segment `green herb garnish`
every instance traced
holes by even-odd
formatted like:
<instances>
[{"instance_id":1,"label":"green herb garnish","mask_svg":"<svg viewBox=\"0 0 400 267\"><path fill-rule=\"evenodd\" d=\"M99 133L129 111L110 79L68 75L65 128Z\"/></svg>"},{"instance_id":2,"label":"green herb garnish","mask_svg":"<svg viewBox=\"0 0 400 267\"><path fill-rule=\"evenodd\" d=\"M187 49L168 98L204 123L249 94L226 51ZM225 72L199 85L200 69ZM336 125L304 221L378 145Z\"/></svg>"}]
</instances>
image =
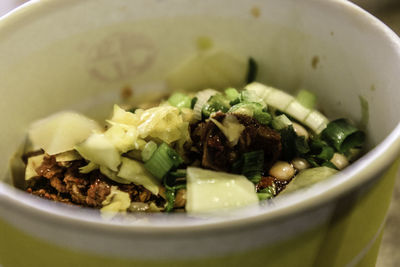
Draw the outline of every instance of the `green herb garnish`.
<instances>
[{"instance_id":1,"label":"green herb garnish","mask_svg":"<svg viewBox=\"0 0 400 267\"><path fill-rule=\"evenodd\" d=\"M162 143L152 155L150 159L145 162L144 166L150 173L156 177L161 180L172 168L176 168L183 163L183 160L177 152L166 144Z\"/></svg>"},{"instance_id":2,"label":"green herb garnish","mask_svg":"<svg viewBox=\"0 0 400 267\"><path fill-rule=\"evenodd\" d=\"M348 153L350 149L360 147L364 142L365 138L365 134L352 125L345 119L339 119L329 123L326 129L323 130L321 134L322 138L328 142L338 151L344 154Z\"/></svg>"}]
</instances>

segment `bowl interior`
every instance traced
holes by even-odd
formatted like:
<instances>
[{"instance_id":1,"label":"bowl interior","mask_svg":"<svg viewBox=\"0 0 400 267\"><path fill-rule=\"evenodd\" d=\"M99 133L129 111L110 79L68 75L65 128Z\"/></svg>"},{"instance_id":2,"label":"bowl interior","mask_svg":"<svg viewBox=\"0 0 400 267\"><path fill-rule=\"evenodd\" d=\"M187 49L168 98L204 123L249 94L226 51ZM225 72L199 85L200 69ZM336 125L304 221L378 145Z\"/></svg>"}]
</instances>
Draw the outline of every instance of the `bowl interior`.
<instances>
[{"instance_id":1,"label":"bowl interior","mask_svg":"<svg viewBox=\"0 0 400 267\"><path fill-rule=\"evenodd\" d=\"M34 2L1 19L0 24L0 89L2 96L0 119L7 129L1 132L0 178L10 184L7 168L9 159L25 137L27 126L34 120L60 110L69 109L79 110L95 118L104 118L110 113L112 104L120 101L120 89L129 84L139 96L143 92L164 90L164 81L171 68L195 53L197 40L204 37L212 41L214 47L237 55L253 57L259 64L259 81L293 92L303 87L317 94L321 109L331 118L348 117L357 124L365 124L368 137L367 143L368 149L372 149L385 139L398 125L398 115L400 68L399 42L395 35L374 18L351 4L340 1L275 0L257 1L216 1L209 0L185 2L174 0L167 1L147 0L124 1L90 0L86 1L64 0ZM350 168L343 181L364 168L366 164ZM379 155L371 153L367 155L370 162L383 154L381 150ZM399 144L398 128L396 134L388 142ZM308 198L306 194L299 194L298 201Z\"/></svg>"}]
</instances>

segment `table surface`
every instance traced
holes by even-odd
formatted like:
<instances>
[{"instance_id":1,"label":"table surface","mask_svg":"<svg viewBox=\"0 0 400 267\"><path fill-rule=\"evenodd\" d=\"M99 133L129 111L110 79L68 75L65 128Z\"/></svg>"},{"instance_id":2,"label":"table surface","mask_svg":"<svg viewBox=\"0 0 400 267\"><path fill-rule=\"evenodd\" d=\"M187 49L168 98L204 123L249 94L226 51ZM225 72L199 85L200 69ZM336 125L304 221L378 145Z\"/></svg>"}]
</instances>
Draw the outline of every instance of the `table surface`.
<instances>
[{"instance_id":1,"label":"table surface","mask_svg":"<svg viewBox=\"0 0 400 267\"><path fill-rule=\"evenodd\" d=\"M398 253L398 248L400 244L400 180L398 177L393 196L393 200L390 208L382 242L376 266L379 267L393 267L400 266L400 253ZM397 33L400 34L400 3L387 6L372 5L368 4L365 8L369 9L368 11L375 15L383 21ZM27 1L25 0L0 0L0 15L4 14ZM391 1L384 1L380 3L387 3ZM355 1L358 3L362 3L362 1ZM392 1L394 4L396 1Z\"/></svg>"}]
</instances>

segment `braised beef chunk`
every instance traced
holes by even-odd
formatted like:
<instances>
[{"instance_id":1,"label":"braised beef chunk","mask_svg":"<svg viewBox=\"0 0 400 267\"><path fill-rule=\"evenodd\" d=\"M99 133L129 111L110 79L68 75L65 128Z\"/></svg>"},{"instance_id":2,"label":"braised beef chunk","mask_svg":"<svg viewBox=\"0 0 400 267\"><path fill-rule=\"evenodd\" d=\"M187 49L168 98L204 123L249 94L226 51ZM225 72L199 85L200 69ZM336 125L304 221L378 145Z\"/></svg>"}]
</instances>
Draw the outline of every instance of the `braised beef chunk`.
<instances>
[{"instance_id":1,"label":"braised beef chunk","mask_svg":"<svg viewBox=\"0 0 400 267\"><path fill-rule=\"evenodd\" d=\"M281 154L282 148L281 138L280 134L276 131L268 127L257 122L254 118L244 115L239 114L235 114L235 115L240 123L245 126L245 130L242 133L238 143L239 149L239 154L245 153L250 151L263 150L264 152L264 165L265 169L269 169L279 158Z\"/></svg>"},{"instance_id":2,"label":"braised beef chunk","mask_svg":"<svg viewBox=\"0 0 400 267\"><path fill-rule=\"evenodd\" d=\"M118 186L120 190L124 191L130 194L132 201L141 202L155 201L161 203L160 197L154 195L144 187L132 184L126 185L118 184L110 180L98 171L93 171L88 174L83 174L79 172L79 168L87 164L84 160L77 160L66 166L56 161L54 156L45 155L43 162L35 171L41 176L31 180L27 185L26 191L30 193L50 200L82 206L86 206L98 208L102 208L102 203L111 192L111 186Z\"/></svg>"},{"instance_id":3,"label":"braised beef chunk","mask_svg":"<svg viewBox=\"0 0 400 267\"><path fill-rule=\"evenodd\" d=\"M251 117L239 114L234 114L237 119L245 128L241 134L238 142L235 146L231 147L225 136L217 126L213 122L209 120L199 123L192 128L191 135L194 144L200 152L201 162L202 167L220 171L224 171L229 172L233 163L238 160L243 153L259 150L264 150L264 163L265 169L269 169L278 159L281 153L282 148L281 139L279 133L266 126L259 123ZM218 112L212 117L221 123L226 116L223 112Z\"/></svg>"},{"instance_id":4,"label":"braised beef chunk","mask_svg":"<svg viewBox=\"0 0 400 267\"><path fill-rule=\"evenodd\" d=\"M228 166L236 159L236 155L234 155L234 158L230 160L230 154L234 151L229 147L225 136L214 123L210 121L205 121L207 122L202 122L197 125L192 132L192 136L193 144L197 147L200 152L201 162L201 166L207 168L222 171L226 171Z\"/></svg>"}]
</instances>

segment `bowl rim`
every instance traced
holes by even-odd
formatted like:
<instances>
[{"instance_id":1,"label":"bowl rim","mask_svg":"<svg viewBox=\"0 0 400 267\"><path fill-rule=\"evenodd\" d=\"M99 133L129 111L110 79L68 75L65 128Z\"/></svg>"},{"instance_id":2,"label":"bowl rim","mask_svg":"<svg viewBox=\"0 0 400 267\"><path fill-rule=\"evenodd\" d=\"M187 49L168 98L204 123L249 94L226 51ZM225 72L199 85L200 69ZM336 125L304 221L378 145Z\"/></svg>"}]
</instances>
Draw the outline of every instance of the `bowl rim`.
<instances>
[{"instance_id":1,"label":"bowl rim","mask_svg":"<svg viewBox=\"0 0 400 267\"><path fill-rule=\"evenodd\" d=\"M14 212L19 212L35 217L40 220L66 225L73 225L93 230L132 233L159 233L170 234L189 233L216 230L260 224L294 215L312 209L319 207L338 198L342 195L364 184L380 174L392 164L400 152L400 121L397 125L385 139L349 167L328 179L317 184L306 190L300 190L285 197L276 199L273 206L260 210L249 209L249 213L242 209L231 213L235 216L224 219L210 220L205 222L189 223L176 223L157 225L134 224L103 220L95 216L90 216L82 218L62 205L46 205L47 200L38 199L3 182L0 182L0 198L4 205L9 205L14 208ZM379 20L353 3L347 1L333 0L328 1L302 0L304 2L313 2L330 7L341 8L341 11L366 22L369 30L374 29L377 34L394 45L396 53L400 59L400 39L395 33ZM47 1L34 0L24 4L0 18L0 31L9 30L17 23L26 19L26 15L35 15L46 9L49 5L54 6L70 4L77 2L69 0Z\"/></svg>"}]
</instances>

